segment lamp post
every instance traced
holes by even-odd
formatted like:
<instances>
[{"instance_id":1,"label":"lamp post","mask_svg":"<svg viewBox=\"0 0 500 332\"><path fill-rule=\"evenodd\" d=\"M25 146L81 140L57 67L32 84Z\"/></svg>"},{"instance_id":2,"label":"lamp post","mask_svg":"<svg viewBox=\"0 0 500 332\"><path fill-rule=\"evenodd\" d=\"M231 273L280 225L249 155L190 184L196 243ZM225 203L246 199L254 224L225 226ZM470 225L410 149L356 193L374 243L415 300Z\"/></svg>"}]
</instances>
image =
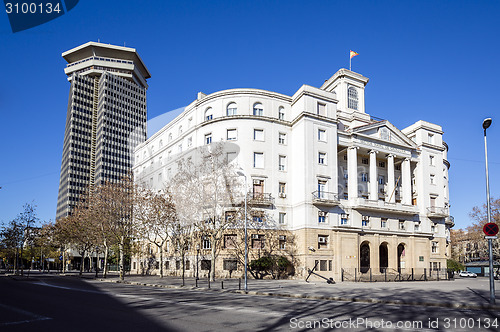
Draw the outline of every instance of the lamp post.
<instances>
[{"instance_id":1,"label":"lamp post","mask_svg":"<svg viewBox=\"0 0 500 332\"><path fill-rule=\"evenodd\" d=\"M247 191L248 187L247 180L247 176L241 171L237 171L238 176L243 176L245 179L245 192L244 190L245 198L244 202L245 206L245 219L244 226L245 248L244 273L244 289L246 293L248 290L247 276L248 262L248 249L247 228Z\"/></svg>"},{"instance_id":2,"label":"lamp post","mask_svg":"<svg viewBox=\"0 0 500 332\"><path fill-rule=\"evenodd\" d=\"M487 222L491 224L491 218L490 197L489 182L488 165L487 144L486 131L490 126L492 122L492 118L486 118L483 122L484 135L485 155L485 168L486 174L487 208ZM489 253L489 270L490 292L490 304L495 304L495 298L494 279L493 266L492 243L492 239L490 238L488 239Z\"/></svg>"}]
</instances>

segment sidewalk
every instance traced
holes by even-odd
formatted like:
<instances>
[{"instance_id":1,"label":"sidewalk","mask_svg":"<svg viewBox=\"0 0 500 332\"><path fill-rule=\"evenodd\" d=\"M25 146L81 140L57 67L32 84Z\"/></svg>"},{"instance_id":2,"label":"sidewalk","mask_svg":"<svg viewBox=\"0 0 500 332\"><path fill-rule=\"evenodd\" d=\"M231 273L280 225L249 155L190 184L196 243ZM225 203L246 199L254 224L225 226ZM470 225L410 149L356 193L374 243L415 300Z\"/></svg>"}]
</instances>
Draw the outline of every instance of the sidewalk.
<instances>
[{"instance_id":1,"label":"sidewalk","mask_svg":"<svg viewBox=\"0 0 500 332\"><path fill-rule=\"evenodd\" d=\"M389 282L359 283L348 282L333 284L317 281L307 283L301 280L262 280L248 279L248 294L270 296L357 302L399 304L431 306L440 307L478 309L489 309L500 310L500 282L495 280L496 300L496 305L489 305L489 278L475 278L471 279L459 278L451 281ZM199 279L197 288L195 278L185 278L185 285L182 287L182 279L178 277L168 277L132 275L126 275L123 284L139 285L152 287L179 288L207 291L231 292L244 294L243 279L241 283L241 291L238 279L219 279L209 285L207 279ZM107 279L98 278L99 281L112 282L121 282L116 274L110 274Z\"/></svg>"}]
</instances>

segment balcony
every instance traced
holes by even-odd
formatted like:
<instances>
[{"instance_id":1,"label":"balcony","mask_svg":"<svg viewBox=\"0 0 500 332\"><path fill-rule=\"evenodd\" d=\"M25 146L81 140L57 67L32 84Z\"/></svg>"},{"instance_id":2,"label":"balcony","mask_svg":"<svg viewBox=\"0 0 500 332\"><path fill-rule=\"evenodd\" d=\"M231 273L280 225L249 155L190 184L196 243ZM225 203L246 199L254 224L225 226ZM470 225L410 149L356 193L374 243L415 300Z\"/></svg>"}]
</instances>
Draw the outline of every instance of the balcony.
<instances>
[{"instance_id":1,"label":"balcony","mask_svg":"<svg viewBox=\"0 0 500 332\"><path fill-rule=\"evenodd\" d=\"M272 206L274 203L274 197L269 193L265 193L249 192L247 195L248 203L249 205L262 206Z\"/></svg>"},{"instance_id":2,"label":"balcony","mask_svg":"<svg viewBox=\"0 0 500 332\"><path fill-rule=\"evenodd\" d=\"M338 194L330 192L320 191L315 191L313 192L312 193L312 200L313 204L317 205L330 206L335 206L340 204L339 197L338 199Z\"/></svg>"},{"instance_id":3,"label":"balcony","mask_svg":"<svg viewBox=\"0 0 500 332\"><path fill-rule=\"evenodd\" d=\"M448 217L448 209L443 207L438 207L432 206L427 208L427 216L433 218L443 218Z\"/></svg>"},{"instance_id":4,"label":"balcony","mask_svg":"<svg viewBox=\"0 0 500 332\"><path fill-rule=\"evenodd\" d=\"M370 200L363 198L357 198L352 206L354 209L370 211L385 212L389 212L408 215L414 215L418 214L417 206L412 205L408 205L400 203L392 203L386 202L382 200Z\"/></svg>"},{"instance_id":5,"label":"balcony","mask_svg":"<svg viewBox=\"0 0 500 332\"><path fill-rule=\"evenodd\" d=\"M445 219L445 224L451 228L454 227L455 223L454 222L454 217L452 216L450 216Z\"/></svg>"}]
</instances>

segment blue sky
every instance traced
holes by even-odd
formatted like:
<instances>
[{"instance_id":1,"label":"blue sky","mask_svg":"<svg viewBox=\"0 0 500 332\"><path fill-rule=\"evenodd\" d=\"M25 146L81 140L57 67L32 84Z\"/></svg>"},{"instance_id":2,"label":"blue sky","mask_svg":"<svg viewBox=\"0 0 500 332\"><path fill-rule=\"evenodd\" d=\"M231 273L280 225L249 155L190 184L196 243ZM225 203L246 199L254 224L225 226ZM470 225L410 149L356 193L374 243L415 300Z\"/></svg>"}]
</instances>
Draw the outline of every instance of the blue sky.
<instances>
[{"instance_id":1,"label":"blue sky","mask_svg":"<svg viewBox=\"0 0 500 332\"><path fill-rule=\"evenodd\" d=\"M1 63L0 98L0 187L0 222L7 222L20 213L25 202L34 202L38 207L38 215L42 221L54 220L69 86L63 71L65 64L60 53L89 41L98 41L136 48L152 75L148 92L149 119L189 104L199 91L211 93L222 89L244 87L265 89L291 95L303 84L319 86L341 67L348 67L350 48L360 53L353 60L353 70L370 78L366 91L366 111L373 116L387 119L401 129L421 119L442 125L445 139L449 146L451 211L458 229L471 223L468 214L473 207L485 203L485 186L482 120L491 116L494 122L488 131L491 195L500 198L500 122L497 87L500 74L498 34L500 30L500 1L189 1L105 1L83 0L70 12L48 23L22 32L12 34L6 14L0 14Z\"/></svg>"}]
</instances>

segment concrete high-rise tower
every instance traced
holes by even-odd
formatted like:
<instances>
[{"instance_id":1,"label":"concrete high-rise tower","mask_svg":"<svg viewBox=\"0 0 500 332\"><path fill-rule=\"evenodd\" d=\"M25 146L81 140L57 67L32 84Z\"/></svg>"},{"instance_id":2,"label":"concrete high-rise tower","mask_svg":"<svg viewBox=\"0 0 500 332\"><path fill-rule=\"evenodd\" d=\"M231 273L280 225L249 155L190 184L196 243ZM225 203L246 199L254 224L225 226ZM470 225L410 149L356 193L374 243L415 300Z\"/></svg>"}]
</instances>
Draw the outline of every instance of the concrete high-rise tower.
<instances>
[{"instance_id":1,"label":"concrete high-rise tower","mask_svg":"<svg viewBox=\"0 0 500 332\"><path fill-rule=\"evenodd\" d=\"M56 219L67 216L78 201L79 195L91 186L109 181L117 181L129 174L133 161L133 153L136 145L146 140L147 105L146 100L147 80L151 75L135 49L131 48L93 42L89 42L63 53L62 57L68 62L65 71L71 84L68 103Z\"/></svg>"}]
</instances>

